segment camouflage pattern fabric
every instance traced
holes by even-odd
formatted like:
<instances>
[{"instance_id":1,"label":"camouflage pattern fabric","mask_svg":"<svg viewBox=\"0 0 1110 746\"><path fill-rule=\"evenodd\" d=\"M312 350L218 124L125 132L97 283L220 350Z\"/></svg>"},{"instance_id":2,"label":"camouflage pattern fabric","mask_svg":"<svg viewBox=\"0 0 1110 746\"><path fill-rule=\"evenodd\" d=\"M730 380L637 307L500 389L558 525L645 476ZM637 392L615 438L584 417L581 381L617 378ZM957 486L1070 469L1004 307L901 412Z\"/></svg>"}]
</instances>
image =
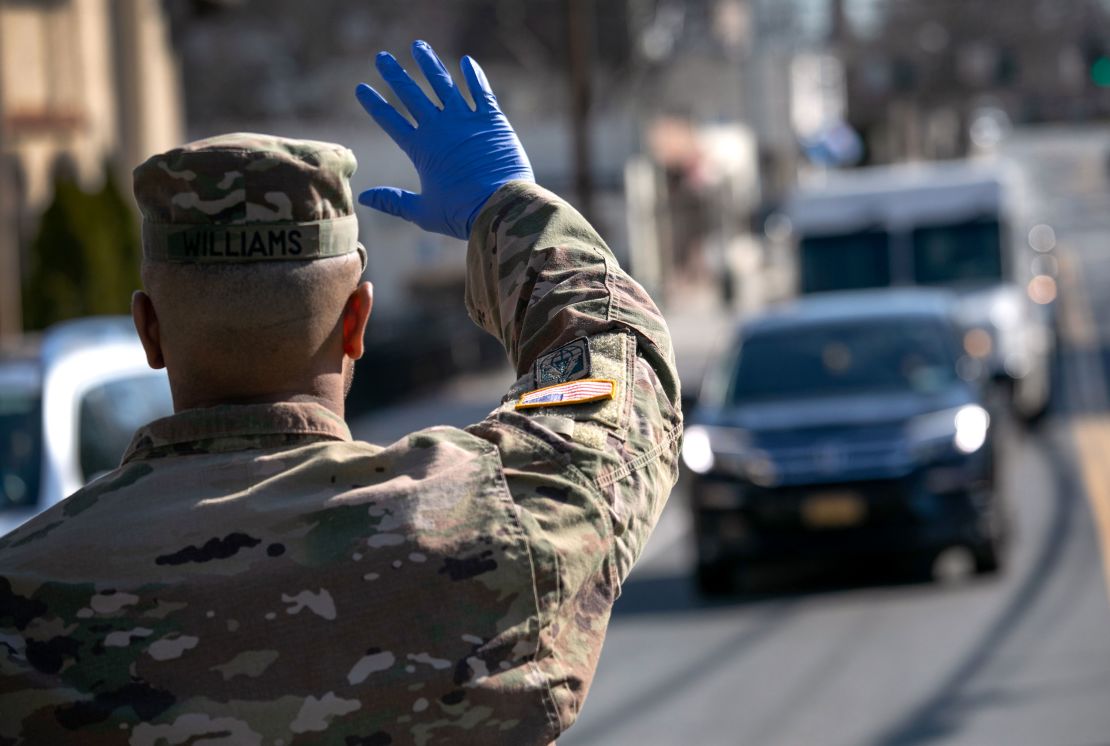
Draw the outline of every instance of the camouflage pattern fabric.
<instances>
[{"instance_id":1,"label":"camouflage pattern fabric","mask_svg":"<svg viewBox=\"0 0 1110 746\"><path fill-rule=\"evenodd\" d=\"M237 133L200 140L154 156L136 168L133 173L134 189L142 218L144 256L149 260L200 263L311 259L360 252L365 267L365 251L358 243L358 228L349 181L358 166L352 151L338 144L249 133Z\"/></svg>"},{"instance_id":2,"label":"camouflage pattern fabric","mask_svg":"<svg viewBox=\"0 0 1110 746\"><path fill-rule=\"evenodd\" d=\"M271 744L513 744L548 744L576 720L593 677L613 602L653 528L674 482L681 425L679 390L667 328L655 306L582 217L559 198L531 184L516 181L500 189L483 208L469 240L467 305L474 320L503 342L521 378L488 418L463 430L437 426L383 447L352 441L343 421L319 405L300 403L220 407L185 411L139 430L120 467L0 540L0 744ZM618 381L616 398L588 404L516 411L514 400L536 386L535 360L580 337L588 338L592 375Z\"/></svg>"}]
</instances>

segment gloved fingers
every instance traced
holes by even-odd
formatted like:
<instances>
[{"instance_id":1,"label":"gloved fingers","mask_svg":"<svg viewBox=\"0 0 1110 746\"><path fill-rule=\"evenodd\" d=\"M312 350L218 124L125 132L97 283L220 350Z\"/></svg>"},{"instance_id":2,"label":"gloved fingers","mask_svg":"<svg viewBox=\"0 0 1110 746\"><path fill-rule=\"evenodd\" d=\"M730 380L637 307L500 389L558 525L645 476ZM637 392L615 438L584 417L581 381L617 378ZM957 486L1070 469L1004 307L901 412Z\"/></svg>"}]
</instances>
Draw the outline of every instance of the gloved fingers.
<instances>
[{"instance_id":1,"label":"gloved fingers","mask_svg":"<svg viewBox=\"0 0 1110 746\"><path fill-rule=\"evenodd\" d=\"M483 70L471 56L465 55L460 62L460 67L467 82L467 85L478 111L499 110L496 98L492 91L488 80Z\"/></svg>"},{"instance_id":2,"label":"gloved fingers","mask_svg":"<svg viewBox=\"0 0 1110 746\"><path fill-rule=\"evenodd\" d=\"M418 124L426 121L428 117L439 111L438 107L430 100L423 91L391 54L387 52L380 52L376 58L376 66L379 72L404 104Z\"/></svg>"},{"instance_id":3,"label":"gloved fingers","mask_svg":"<svg viewBox=\"0 0 1110 746\"><path fill-rule=\"evenodd\" d=\"M364 205L388 214L415 222L420 196L412 192L392 187L376 187L363 191L359 196L359 202Z\"/></svg>"},{"instance_id":4,"label":"gloved fingers","mask_svg":"<svg viewBox=\"0 0 1110 746\"><path fill-rule=\"evenodd\" d=\"M445 109L460 109L465 103L450 74L432 48L425 42L418 40L412 44L412 55L424 74L443 105Z\"/></svg>"},{"instance_id":5,"label":"gloved fingers","mask_svg":"<svg viewBox=\"0 0 1110 746\"><path fill-rule=\"evenodd\" d=\"M404 149L409 141L415 129L407 119L403 116L373 88L367 84L361 83L356 88L356 97L364 109L393 140Z\"/></svg>"}]
</instances>

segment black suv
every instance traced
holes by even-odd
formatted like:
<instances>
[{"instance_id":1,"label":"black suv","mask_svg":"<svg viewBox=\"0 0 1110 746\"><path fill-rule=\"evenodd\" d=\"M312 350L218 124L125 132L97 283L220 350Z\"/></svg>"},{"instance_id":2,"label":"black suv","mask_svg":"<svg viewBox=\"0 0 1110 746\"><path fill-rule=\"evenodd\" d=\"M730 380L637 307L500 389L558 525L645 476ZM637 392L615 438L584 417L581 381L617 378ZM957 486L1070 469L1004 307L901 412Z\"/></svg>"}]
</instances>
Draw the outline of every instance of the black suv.
<instances>
[{"instance_id":1,"label":"black suv","mask_svg":"<svg viewBox=\"0 0 1110 746\"><path fill-rule=\"evenodd\" d=\"M963 353L960 331L951 318L954 300L947 292L904 288L812 296L784 305L743 323L728 354L708 376L684 436L683 461L693 475L691 496L696 530L699 588L710 593L731 589L739 571L755 562L887 555L933 561L944 550L959 547L981 573L997 568L1005 524L995 494L991 419L982 399L976 361Z\"/></svg>"}]
</instances>

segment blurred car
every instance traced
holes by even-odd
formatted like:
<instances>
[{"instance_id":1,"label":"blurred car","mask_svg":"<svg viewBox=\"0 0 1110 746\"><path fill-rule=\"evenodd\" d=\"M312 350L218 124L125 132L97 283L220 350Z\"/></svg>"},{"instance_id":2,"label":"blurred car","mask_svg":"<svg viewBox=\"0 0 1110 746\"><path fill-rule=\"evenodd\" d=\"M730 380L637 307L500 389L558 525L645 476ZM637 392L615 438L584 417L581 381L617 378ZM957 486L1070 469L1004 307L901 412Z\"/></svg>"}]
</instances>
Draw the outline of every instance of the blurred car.
<instances>
[{"instance_id":1,"label":"blurred car","mask_svg":"<svg viewBox=\"0 0 1110 746\"><path fill-rule=\"evenodd\" d=\"M60 323L46 331L39 342L0 355L0 536L6 533L117 465L137 427L173 412L166 371L151 371L129 317L95 317Z\"/></svg>"},{"instance_id":2,"label":"blurred car","mask_svg":"<svg viewBox=\"0 0 1110 746\"><path fill-rule=\"evenodd\" d=\"M944 549L959 549L980 572L997 569L1006 526L995 492L991 419L967 357L961 354L952 296L943 291L903 289L863 291L807 297L771 310L743 324L723 362L708 375L685 433L682 457L691 474L699 588L708 593L728 591L745 567L767 561L883 556L934 562Z\"/></svg>"},{"instance_id":3,"label":"blurred car","mask_svg":"<svg viewBox=\"0 0 1110 746\"><path fill-rule=\"evenodd\" d=\"M830 174L824 181L799 188L788 200L784 209L796 247L798 291L803 294L889 286L944 286L959 294L958 314L964 328L967 351L987 365L992 378L1009 390L1014 411L1027 422L1043 416L1049 404L1055 341L1053 304L1056 294L1056 278L1043 272L1053 246L1033 245L1034 230L1028 224L1027 190L1017 170L1005 164L955 161L864 168Z\"/></svg>"}]
</instances>

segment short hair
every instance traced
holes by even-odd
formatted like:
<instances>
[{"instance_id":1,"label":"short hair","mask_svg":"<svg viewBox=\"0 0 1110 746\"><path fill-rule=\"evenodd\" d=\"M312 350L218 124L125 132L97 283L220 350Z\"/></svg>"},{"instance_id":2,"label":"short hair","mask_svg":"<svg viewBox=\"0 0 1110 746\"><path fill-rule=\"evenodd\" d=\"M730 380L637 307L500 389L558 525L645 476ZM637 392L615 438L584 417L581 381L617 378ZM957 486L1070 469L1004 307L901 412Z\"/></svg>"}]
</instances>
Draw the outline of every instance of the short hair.
<instances>
[{"instance_id":1,"label":"short hair","mask_svg":"<svg viewBox=\"0 0 1110 746\"><path fill-rule=\"evenodd\" d=\"M279 385L283 377L310 370L341 331L343 310L361 278L362 264L357 253L309 261L285 261L213 264L189 264L143 260L142 280L159 320L163 349L171 379L219 386L224 390L248 390L252 385Z\"/></svg>"}]
</instances>

